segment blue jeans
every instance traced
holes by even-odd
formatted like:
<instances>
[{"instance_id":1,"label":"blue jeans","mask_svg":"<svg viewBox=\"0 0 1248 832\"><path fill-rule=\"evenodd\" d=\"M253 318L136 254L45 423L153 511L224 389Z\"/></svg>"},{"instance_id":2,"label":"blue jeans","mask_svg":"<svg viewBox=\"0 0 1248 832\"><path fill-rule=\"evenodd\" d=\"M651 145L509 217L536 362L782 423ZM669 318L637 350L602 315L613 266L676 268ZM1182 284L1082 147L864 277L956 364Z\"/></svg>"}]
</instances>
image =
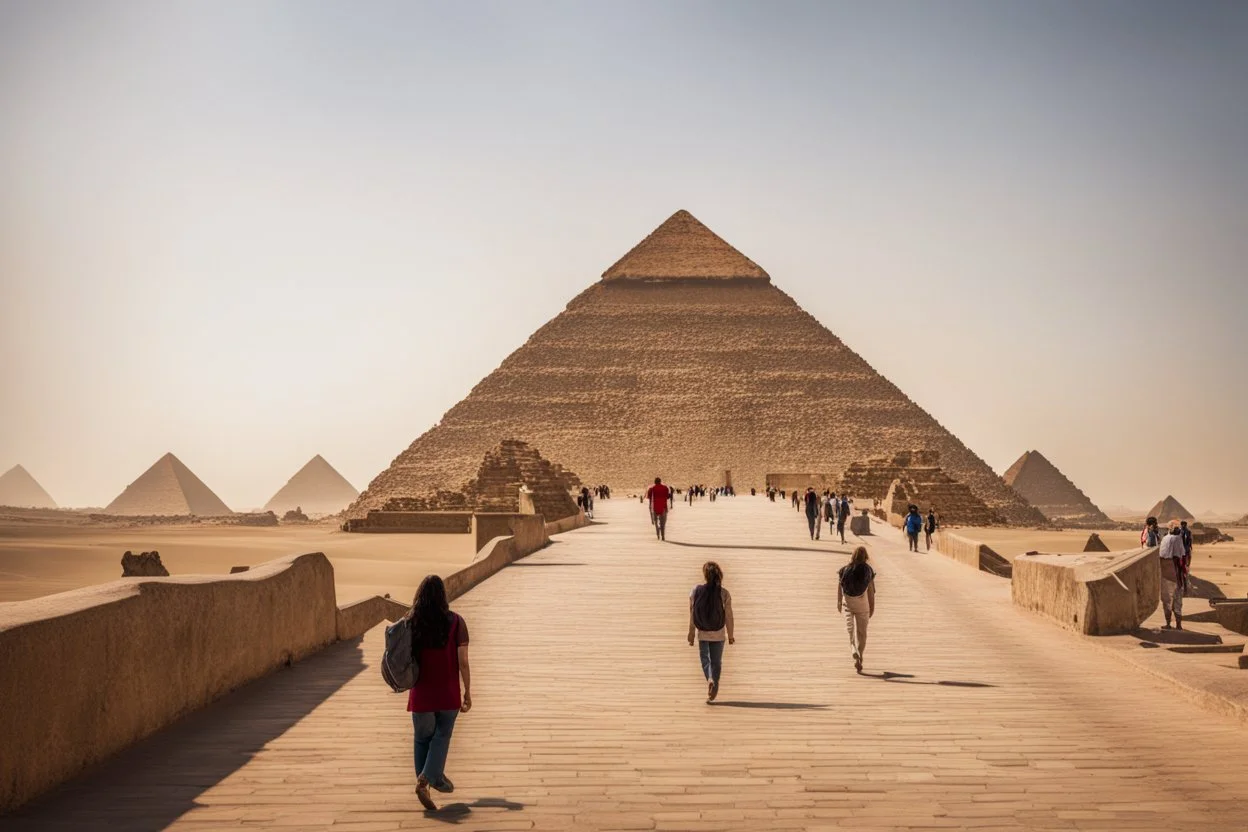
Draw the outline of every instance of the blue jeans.
<instances>
[{"instance_id":1,"label":"blue jeans","mask_svg":"<svg viewBox=\"0 0 1248 832\"><path fill-rule=\"evenodd\" d=\"M411 713L414 730L414 754L415 770L418 776L423 774L428 782L433 785L442 783L452 732L459 710L444 710L433 712L415 712Z\"/></svg>"},{"instance_id":2,"label":"blue jeans","mask_svg":"<svg viewBox=\"0 0 1248 832\"><path fill-rule=\"evenodd\" d=\"M699 641L699 652L704 675L708 681L719 682L722 668L722 658L726 642L720 641Z\"/></svg>"}]
</instances>

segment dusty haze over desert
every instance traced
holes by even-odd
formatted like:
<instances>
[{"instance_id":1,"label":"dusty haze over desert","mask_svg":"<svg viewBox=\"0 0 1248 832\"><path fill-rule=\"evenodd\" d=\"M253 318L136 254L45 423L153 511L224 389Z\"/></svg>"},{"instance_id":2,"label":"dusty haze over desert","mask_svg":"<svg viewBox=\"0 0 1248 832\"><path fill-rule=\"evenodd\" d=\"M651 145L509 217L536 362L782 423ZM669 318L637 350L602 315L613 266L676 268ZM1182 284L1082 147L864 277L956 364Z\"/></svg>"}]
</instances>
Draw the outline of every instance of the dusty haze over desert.
<instances>
[{"instance_id":1,"label":"dusty haze over desert","mask_svg":"<svg viewBox=\"0 0 1248 832\"><path fill-rule=\"evenodd\" d=\"M769 271L773 281L1000 473L1025 451L1038 448L1098 504L1142 510L1171 493L1197 514L1248 512L1248 446L1243 433L1248 190L1245 10L1233 4L784 4L495 4L485 8L379 3L358 14L334 3L211 4L22 2L0 5L0 453L0 472L21 463L61 506L104 506L166 452L173 452L234 510L259 508L316 453L360 488L652 227L684 207Z\"/></svg>"}]
</instances>

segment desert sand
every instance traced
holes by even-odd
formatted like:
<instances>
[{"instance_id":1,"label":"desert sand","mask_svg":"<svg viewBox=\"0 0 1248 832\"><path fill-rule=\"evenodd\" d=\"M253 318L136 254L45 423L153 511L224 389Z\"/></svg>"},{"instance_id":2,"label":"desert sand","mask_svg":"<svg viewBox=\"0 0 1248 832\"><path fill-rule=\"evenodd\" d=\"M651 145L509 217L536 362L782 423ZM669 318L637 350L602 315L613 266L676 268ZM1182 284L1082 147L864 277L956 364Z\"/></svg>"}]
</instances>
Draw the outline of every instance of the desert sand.
<instances>
[{"instance_id":1,"label":"desert sand","mask_svg":"<svg viewBox=\"0 0 1248 832\"><path fill-rule=\"evenodd\" d=\"M1196 577L1214 583L1226 597L1248 597L1248 530L1229 527L1223 530L1237 538L1232 542L1194 546L1192 571ZM957 534L985 543L1004 557L1011 558L1028 551L1055 552L1081 552L1091 530L1046 531L992 527L976 528L969 527L952 530ZM1139 535L1136 531L1096 530L1101 538L1112 551L1119 551L1139 547Z\"/></svg>"},{"instance_id":2,"label":"desert sand","mask_svg":"<svg viewBox=\"0 0 1248 832\"><path fill-rule=\"evenodd\" d=\"M376 594L388 594L407 603L422 577L431 572L445 575L471 562L474 554L472 535L429 535L345 534L332 525L261 527L168 526L137 528L104 528L23 523L0 523L0 602L23 600L121 578L121 553L157 550L171 574L227 574L232 566L256 564L285 555L319 551L327 554L334 566L339 604Z\"/></svg>"}]
</instances>

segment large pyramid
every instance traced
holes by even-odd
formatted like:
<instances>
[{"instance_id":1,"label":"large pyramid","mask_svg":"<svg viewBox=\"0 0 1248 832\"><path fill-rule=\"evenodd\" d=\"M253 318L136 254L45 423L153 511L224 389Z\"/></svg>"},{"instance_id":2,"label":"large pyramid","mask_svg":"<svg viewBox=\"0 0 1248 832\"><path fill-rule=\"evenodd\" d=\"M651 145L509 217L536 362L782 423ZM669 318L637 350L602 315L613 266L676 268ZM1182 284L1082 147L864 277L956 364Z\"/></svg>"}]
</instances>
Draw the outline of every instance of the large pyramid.
<instances>
[{"instance_id":1,"label":"large pyramid","mask_svg":"<svg viewBox=\"0 0 1248 832\"><path fill-rule=\"evenodd\" d=\"M0 505L5 506L27 508L58 508L54 500L22 465L18 464L0 476Z\"/></svg>"},{"instance_id":2,"label":"large pyramid","mask_svg":"<svg viewBox=\"0 0 1248 832\"><path fill-rule=\"evenodd\" d=\"M272 511L280 515L295 508L301 508L306 514L332 514L342 511L360 494L337 470L318 454L307 463L277 492L265 506L265 510Z\"/></svg>"},{"instance_id":3,"label":"large pyramid","mask_svg":"<svg viewBox=\"0 0 1248 832\"><path fill-rule=\"evenodd\" d=\"M375 479L348 511L355 518L391 499L453 488L472 477L483 454L505 437L526 440L591 483L606 483L619 488L639 488L659 474L672 483L717 482L728 469L738 489L763 486L765 473L780 471L841 472L854 461L916 448L939 450L943 468L1010 522L1033 524L1045 521L975 454L770 282L768 274L682 210L671 217L535 333Z\"/></svg>"},{"instance_id":4,"label":"large pyramid","mask_svg":"<svg viewBox=\"0 0 1248 832\"><path fill-rule=\"evenodd\" d=\"M1194 516L1172 496L1168 496L1153 506L1147 516L1156 517L1159 523L1164 524L1174 520L1194 520Z\"/></svg>"},{"instance_id":5,"label":"large pyramid","mask_svg":"<svg viewBox=\"0 0 1248 832\"><path fill-rule=\"evenodd\" d=\"M1106 515L1071 481L1038 451L1026 451L1005 473L1002 478L1025 499L1038 509L1050 521L1070 526L1109 527L1113 521Z\"/></svg>"},{"instance_id":6,"label":"large pyramid","mask_svg":"<svg viewBox=\"0 0 1248 832\"><path fill-rule=\"evenodd\" d=\"M105 508L105 514L122 515L178 516L190 515L207 516L221 516L233 513L196 475L171 453L166 453Z\"/></svg>"}]
</instances>

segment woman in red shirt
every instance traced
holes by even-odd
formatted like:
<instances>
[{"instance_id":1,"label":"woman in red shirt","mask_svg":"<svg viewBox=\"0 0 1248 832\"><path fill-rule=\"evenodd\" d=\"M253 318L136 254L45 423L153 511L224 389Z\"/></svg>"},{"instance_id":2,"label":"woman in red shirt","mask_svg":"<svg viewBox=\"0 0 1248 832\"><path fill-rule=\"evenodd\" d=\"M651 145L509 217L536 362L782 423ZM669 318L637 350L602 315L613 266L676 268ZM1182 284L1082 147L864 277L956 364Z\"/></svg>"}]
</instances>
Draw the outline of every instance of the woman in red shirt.
<instances>
[{"instance_id":1,"label":"woman in red shirt","mask_svg":"<svg viewBox=\"0 0 1248 832\"><path fill-rule=\"evenodd\" d=\"M459 712L471 709L468 627L464 619L450 610L443 581L436 575L429 575L421 583L408 616L412 629L413 658L419 664L419 679L410 691L407 710L411 712L414 729L414 759L417 776L416 795L426 810L436 811L437 807L429 793L429 787L448 794L455 788L444 772L453 727ZM462 699L460 684L461 675L463 680Z\"/></svg>"}]
</instances>

